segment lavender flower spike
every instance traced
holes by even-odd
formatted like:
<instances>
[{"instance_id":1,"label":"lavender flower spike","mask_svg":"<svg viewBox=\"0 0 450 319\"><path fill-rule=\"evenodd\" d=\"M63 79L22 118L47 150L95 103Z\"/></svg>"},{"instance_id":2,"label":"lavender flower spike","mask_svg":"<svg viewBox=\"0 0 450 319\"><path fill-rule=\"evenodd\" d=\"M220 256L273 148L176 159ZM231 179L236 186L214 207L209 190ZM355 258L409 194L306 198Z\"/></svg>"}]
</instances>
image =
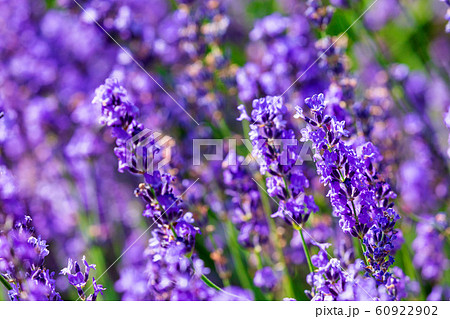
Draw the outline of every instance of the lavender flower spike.
<instances>
[{"instance_id":1,"label":"lavender flower spike","mask_svg":"<svg viewBox=\"0 0 450 319\"><path fill-rule=\"evenodd\" d=\"M397 232L394 228L399 216L393 207L394 203L390 201L396 197L389 184L382 180L377 173L375 166L379 157L378 152L371 143L366 143L357 151L344 142L344 137L349 133L345 129L345 121L338 122L335 117L324 113L326 106L323 94L319 94L306 99L305 103L309 109L310 116L307 116L302 108L297 107L297 118L301 118L308 124L306 128L302 129L302 141L312 141L315 151L314 159L321 182L329 188L328 196L333 207L334 214L340 218L339 224L343 231L359 239L362 245L366 262L365 267L366 273L376 279L379 284L387 285L388 281L392 275L389 270L394 261L393 252ZM391 292L395 295L395 285L388 285L393 288Z\"/></svg>"},{"instance_id":2,"label":"lavender flower spike","mask_svg":"<svg viewBox=\"0 0 450 319\"><path fill-rule=\"evenodd\" d=\"M68 276L69 283L76 288L79 296L82 300L95 301L99 292L105 290L102 285L98 285L94 278L92 280L94 288L94 294L89 295L87 299L83 289L89 281L89 276L90 270L95 270L96 265L92 264L89 264L86 260L85 256L83 256L82 260L84 267L84 272L82 272L80 267L77 261L73 261L70 257L68 260L68 265L61 270L60 274Z\"/></svg>"}]
</instances>

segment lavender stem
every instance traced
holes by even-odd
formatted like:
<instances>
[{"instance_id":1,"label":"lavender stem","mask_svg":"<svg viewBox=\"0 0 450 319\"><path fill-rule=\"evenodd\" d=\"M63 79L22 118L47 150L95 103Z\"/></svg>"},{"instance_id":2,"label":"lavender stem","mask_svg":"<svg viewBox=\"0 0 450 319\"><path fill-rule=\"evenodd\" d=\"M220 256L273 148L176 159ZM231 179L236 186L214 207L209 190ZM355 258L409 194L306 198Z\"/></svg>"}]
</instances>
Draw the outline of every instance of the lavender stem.
<instances>
[{"instance_id":1,"label":"lavender stem","mask_svg":"<svg viewBox=\"0 0 450 319\"><path fill-rule=\"evenodd\" d=\"M304 250L306 258L307 258L308 266L311 274L312 273L314 272L314 268L312 263L308 248L303 235L302 228L304 227L300 226L298 229L299 232L301 237Z\"/></svg>"}]
</instances>

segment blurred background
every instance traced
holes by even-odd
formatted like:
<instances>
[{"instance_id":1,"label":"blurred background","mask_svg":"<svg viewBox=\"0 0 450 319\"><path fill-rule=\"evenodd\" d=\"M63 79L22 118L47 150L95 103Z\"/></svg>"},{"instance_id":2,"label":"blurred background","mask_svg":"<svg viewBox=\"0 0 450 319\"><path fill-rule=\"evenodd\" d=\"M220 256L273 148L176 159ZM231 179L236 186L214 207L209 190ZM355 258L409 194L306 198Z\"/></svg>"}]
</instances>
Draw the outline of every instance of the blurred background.
<instances>
[{"instance_id":1,"label":"blurred background","mask_svg":"<svg viewBox=\"0 0 450 319\"><path fill-rule=\"evenodd\" d=\"M31 215L37 232L50 245L45 267L57 272L67 266L67 258L81 259L83 255L97 266L96 274L102 274L151 223L142 214L145 205L132 193L139 183L139 178L118 172L111 131L99 125L100 109L91 103L97 89L109 76L119 79L140 112L140 121L147 127L174 138L172 161L168 170L177 177L176 188L179 195L197 178L201 179L182 197L202 232L197 237L196 252L211 271L209 278L217 283L242 287L252 292L256 299L282 299L289 292L299 300L305 300L307 266L298 234L285 227L282 221L270 219L270 243L260 248L239 240L240 227L230 214L235 204L224 180L221 160L192 167L192 138L247 138L248 126L237 121L239 103L250 107L253 99L270 95L282 95L290 112L308 96L327 90L330 101L335 84L352 92L351 103L335 106L360 118L359 134L377 145L383 157L382 171L398 195L396 206L402 218L399 227L403 234L396 253L396 263L412 281L409 299L422 301L434 293L434 299L444 299L450 282L447 258L449 250L447 213L449 209L450 45L446 16L447 3L436 0L382 0L374 1L332 0L328 2L281 0L236 1L114 0L74 1L70 0L0 0L0 111L4 112L0 124L0 221L4 224L7 215ZM143 253L150 237L149 231L100 279L107 290L103 300L145 299L145 280L139 272L145 265ZM309 175L321 213L312 217L308 230L318 242L334 241L335 254L349 239L340 238L324 189L310 164ZM272 267L283 279L268 292L255 285L253 275L261 262ZM77 295L63 276L56 276L56 284L64 299L76 299ZM255 209L268 213L277 211L275 205L261 194L262 199ZM142 69L141 65L200 125L196 124ZM262 180L255 165L248 167L257 180ZM239 154L246 155L248 150L239 142ZM1 289L0 298L9 299Z\"/></svg>"}]
</instances>

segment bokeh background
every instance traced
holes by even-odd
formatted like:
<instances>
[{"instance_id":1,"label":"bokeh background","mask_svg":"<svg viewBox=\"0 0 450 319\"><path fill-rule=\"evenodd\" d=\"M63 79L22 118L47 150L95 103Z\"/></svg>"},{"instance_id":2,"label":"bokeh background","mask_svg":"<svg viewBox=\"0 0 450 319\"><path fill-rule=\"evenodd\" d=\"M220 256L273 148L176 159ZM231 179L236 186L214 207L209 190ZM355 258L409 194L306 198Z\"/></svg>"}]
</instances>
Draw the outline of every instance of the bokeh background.
<instances>
[{"instance_id":1,"label":"bokeh background","mask_svg":"<svg viewBox=\"0 0 450 319\"><path fill-rule=\"evenodd\" d=\"M239 138L247 136L248 126L235 119L240 115L236 107L242 103L249 108L253 99L269 95L282 95L290 112L308 96L338 87L352 90L351 104L337 106L360 118L359 133L371 140L383 156L381 169L397 194L396 207L402 218L398 226L403 235L396 253L396 263L411 280L409 300L424 300L432 294L434 299L448 299L448 243L449 178L450 36L445 32L447 3L436 0L379 0L355 23L373 1L332 0L333 12L314 10L316 2L286 0L226 1L114 0L73 1L69 0L0 0L0 111L4 112L0 124L0 221L5 222L7 214L30 214L37 232L50 245L45 267L57 272L65 267L69 257L79 260L84 256L97 266L96 274L102 274L151 223L142 214L145 205L132 193L140 178L118 172L111 131L99 124L100 108L91 103L97 88L109 77L117 78L127 90L131 101L139 107L141 122L147 127L173 137L172 160L169 170L175 177L179 195L195 180L200 180L182 197L202 233L197 236L196 252L210 270L209 278L221 286L229 284L247 289L258 299L282 299L290 286L296 299L305 300L307 265L298 235L278 220L271 220L271 247L246 247L238 238L240 229L230 216L235 204L224 182L222 161L203 162L201 166L192 166L192 138ZM149 231L100 279L107 289L102 300L139 299L145 295L145 283L136 278L150 235ZM333 218L324 187L320 185L310 162L310 179L320 211L306 228L318 242L332 241L336 251L346 240L338 236L337 220ZM253 277L261 261L282 277L269 292L256 286ZM77 299L77 294L64 277L56 275L56 286L64 299ZM256 206L275 213L277 207L266 198ZM140 65L171 94L176 103L143 71ZM262 180L254 164L248 168L257 180ZM238 142L239 154L246 155L248 150ZM196 124L177 104L183 106L200 125ZM1 289L0 297L7 301L6 291ZM336 40L335 46L320 56ZM93 22L93 17L104 30Z\"/></svg>"}]
</instances>

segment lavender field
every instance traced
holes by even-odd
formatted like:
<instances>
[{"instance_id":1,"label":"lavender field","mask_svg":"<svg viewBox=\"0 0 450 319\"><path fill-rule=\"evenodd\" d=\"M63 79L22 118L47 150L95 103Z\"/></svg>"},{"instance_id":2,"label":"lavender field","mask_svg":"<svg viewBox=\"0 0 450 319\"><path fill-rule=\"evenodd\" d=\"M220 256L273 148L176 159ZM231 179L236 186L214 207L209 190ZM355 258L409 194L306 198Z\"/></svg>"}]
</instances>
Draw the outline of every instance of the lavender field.
<instances>
[{"instance_id":1,"label":"lavender field","mask_svg":"<svg viewBox=\"0 0 450 319\"><path fill-rule=\"evenodd\" d=\"M25 301L94 300L201 301L279 300L348 301L425 301L450 300L449 243L450 172L450 0L13 0L0 0L0 300Z\"/></svg>"}]
</instances>

